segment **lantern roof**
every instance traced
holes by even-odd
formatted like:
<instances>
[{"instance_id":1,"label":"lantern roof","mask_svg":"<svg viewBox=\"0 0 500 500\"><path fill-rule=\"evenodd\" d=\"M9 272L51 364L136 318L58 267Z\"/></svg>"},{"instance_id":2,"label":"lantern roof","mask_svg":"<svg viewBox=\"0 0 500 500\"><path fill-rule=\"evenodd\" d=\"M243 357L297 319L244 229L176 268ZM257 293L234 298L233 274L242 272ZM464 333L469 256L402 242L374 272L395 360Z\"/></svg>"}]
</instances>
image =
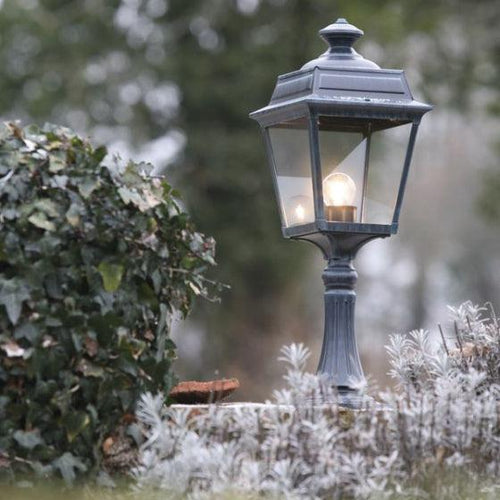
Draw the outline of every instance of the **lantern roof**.
<instances>
[{"instance_id":1,"label":"lantern roof","mask_svg":"<svg viewBox=\"0 0 500 500\"><path fill-rule=\"evenodd\" d=\"M419 119L424 113L431 110L432 106L414 100L404 74L403 70L382 69L375 63L364 58L353 49L353 43L363 35L363 31L341 18L334 23L320 30L319 34L329 45L328 50L317 58L307 63L299 70L279 76L270 103L266 107L249 114L264 126L301 117L315 111L320 114L358 118L368 118L395 121L394 125Z\"/></svg>"}]
</instances>

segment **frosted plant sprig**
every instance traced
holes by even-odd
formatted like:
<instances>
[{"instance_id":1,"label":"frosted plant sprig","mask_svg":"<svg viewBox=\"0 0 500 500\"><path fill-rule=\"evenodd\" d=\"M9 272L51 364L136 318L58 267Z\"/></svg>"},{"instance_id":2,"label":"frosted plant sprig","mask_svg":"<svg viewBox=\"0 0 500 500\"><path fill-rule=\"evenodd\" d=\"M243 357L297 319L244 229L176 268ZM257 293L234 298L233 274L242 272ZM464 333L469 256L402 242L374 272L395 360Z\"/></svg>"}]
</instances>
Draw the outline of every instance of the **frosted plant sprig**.
<instances>
[{"instance_id":1,"label":"frosted plant sprig","mask_svg":"<svg viewBox=\"0 0 500 500\"><path fill-rule=\"evenodd\" d=\"M137 418L144 424L150 427L161 426L162 422L162 410L164 406L164 396L161 394L154 395L147 391L146 393L142 394L137 404L136 413Z\"/></svg>"},{"instance_id":2,"label":"frosted plant sprig","mask_svg":"<svg viewBox=\"0 0 500 500\"><path fill-rule=\"evenodd\" d=\"M164 404L164 396L161 394L154 395L149 392L145 392L139 399L136 410L136 418L150 431L147 440L143 445L144 448L147 448L162 435L163 426L162 411Z\"/></svg>"},{"instance_id":3,"label":"frosted plant sprig","mask_svg":"<svg viewBox=\"0 0 500 500\"><path fill-rule=\"evenodd\" d=\"M452 321L456 322L458 327L462 331L472 333L476 330L476 335L479 329L481 330L486 320L483 315L487 311L486 307L474 304L470 301L467 301L457 307L448 306L448 308Z\"/></svg>"},{"instance_id":4,"label":"frosted plant sprig","mask_svg":"<svg viewBox=\"0 0 500 500\"><path fill-rule=\"evenodd\" d=\"M282 361L288 365L294 370L299 372L303 372L305 368L307 360L310 356L310 352L308 348L307 349L303 343L295 344L297 343L293 343L287 346L283 346L280 351L281 355L278 357L278 361Z\"/></svg>"}]
</instances>

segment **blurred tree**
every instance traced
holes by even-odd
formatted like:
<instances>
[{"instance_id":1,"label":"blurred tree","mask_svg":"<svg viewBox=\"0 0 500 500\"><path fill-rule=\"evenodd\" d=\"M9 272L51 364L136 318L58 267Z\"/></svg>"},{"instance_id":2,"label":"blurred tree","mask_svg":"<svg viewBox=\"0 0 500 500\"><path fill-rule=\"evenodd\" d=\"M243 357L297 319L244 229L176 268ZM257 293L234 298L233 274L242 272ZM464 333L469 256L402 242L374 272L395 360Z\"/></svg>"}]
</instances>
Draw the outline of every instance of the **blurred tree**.
<instances>
[{"instance_id":1,"label":"blurred tree","mask_svg":"<svg viewBox=\"0 0 500 500\"><path fill-rule=\"evenodd\" d=\"M176 177L185 195L185 201L199 227L217 239L219 268L217 278L233 286L221 307L199 310L209 340L204 358L210 367L225 367L230 373L257 380L264 374L253 373L255 361L275 343L278 331L286 327L291 338L310 328L311 317L300 309L303 303L304 269L315 249L284 241L280 236L278 215L258 127L246 115L269 100L277 75L297 69L326 48L315 33L338 17L345 17L370 33L359 44L359 51L384 67L407 67L412 84L420 85L420 94L432 102L463 110L492 106L498 95L498 5L496 0L422 0L415 2L385 0L125 0L0 0L0 64L4 71L0 80L0 107L4 118L57 122L91 135L94 141L108 144L110 149L142 159L150 159Z\"/></svg>"}]
</instances>

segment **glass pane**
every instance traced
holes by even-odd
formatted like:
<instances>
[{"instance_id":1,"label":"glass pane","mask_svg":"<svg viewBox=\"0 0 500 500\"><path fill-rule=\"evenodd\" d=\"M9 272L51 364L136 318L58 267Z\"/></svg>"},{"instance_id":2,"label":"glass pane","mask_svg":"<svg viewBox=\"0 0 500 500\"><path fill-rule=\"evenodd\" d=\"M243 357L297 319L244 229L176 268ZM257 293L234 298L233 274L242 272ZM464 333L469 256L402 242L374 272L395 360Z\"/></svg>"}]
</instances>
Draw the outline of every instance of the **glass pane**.
<instances>
[{"instance_id":1,"label":"glass pane","mask_svg":"<svg viewBox=\"0 0 500 500\"><path fill-rule=\"evenodd\" d=\"M283 223L287 227L295 225L308 223L314 221L314 212L313 191L311 175L309 140L306 122L297 120L268 128L274 157L274 162L276 169L276 176L279 194L279 198Z\"/></svg>"},{"instance_id":2,"label":"glass pane","mask_svg":"<svg viewBox=\"0 0 500 500\"><path fill-rule=\"evenodd\" d=\"M361 132L355 132L324 130L319 129L319 136L321 165L323 180L323 199L325 206L325 218L330 221L351 222L360 222L363 195L366 148L366 138Z\"/></svg>"},{"instance_id":3,"label":"glass pane","mask_svg":"<svg viewBox=\"0 0 500 500\"><path fill-rule=\"evenodd\" d=\"M371 137L369 160L370 165L367 178L363 215L363 222L374 224L391 224L393 217L399 189L411 128L411 124L404 125L374 132Z\"/></svg>"}]
</instances>

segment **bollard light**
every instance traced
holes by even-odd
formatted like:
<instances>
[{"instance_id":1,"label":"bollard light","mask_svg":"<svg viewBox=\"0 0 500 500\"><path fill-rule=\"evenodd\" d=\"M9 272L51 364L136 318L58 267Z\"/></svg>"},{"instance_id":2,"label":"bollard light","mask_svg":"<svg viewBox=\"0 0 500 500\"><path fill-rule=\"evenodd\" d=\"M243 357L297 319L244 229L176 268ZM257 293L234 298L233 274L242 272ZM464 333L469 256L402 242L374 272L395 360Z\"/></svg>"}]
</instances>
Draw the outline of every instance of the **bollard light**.
<instances>
[{"instance_id":1,"label":"bollard light","mask_svg":"<svg viewBox=\"0 0 500 500\"><path fill-rule=\"evenodd\" d=\"M360 404L359 388L365 381L359 357L354 330L355 285L357 278L352 262L358 250L368 241L389 236L396 233L417 130L421 117L433 107L414 100L402 70L386 70L360 56L351 46L364 33L342 18L318 32L330 46L326 52L297 71L279 76L270 103L250 115L262 128L281 216L283 235L288 238L308 241L319 247L328 263L323 275L325 287L325 331L318 372L329 377L337 387L342 404L355 407Z\"/></svg>"}]
</instances>

